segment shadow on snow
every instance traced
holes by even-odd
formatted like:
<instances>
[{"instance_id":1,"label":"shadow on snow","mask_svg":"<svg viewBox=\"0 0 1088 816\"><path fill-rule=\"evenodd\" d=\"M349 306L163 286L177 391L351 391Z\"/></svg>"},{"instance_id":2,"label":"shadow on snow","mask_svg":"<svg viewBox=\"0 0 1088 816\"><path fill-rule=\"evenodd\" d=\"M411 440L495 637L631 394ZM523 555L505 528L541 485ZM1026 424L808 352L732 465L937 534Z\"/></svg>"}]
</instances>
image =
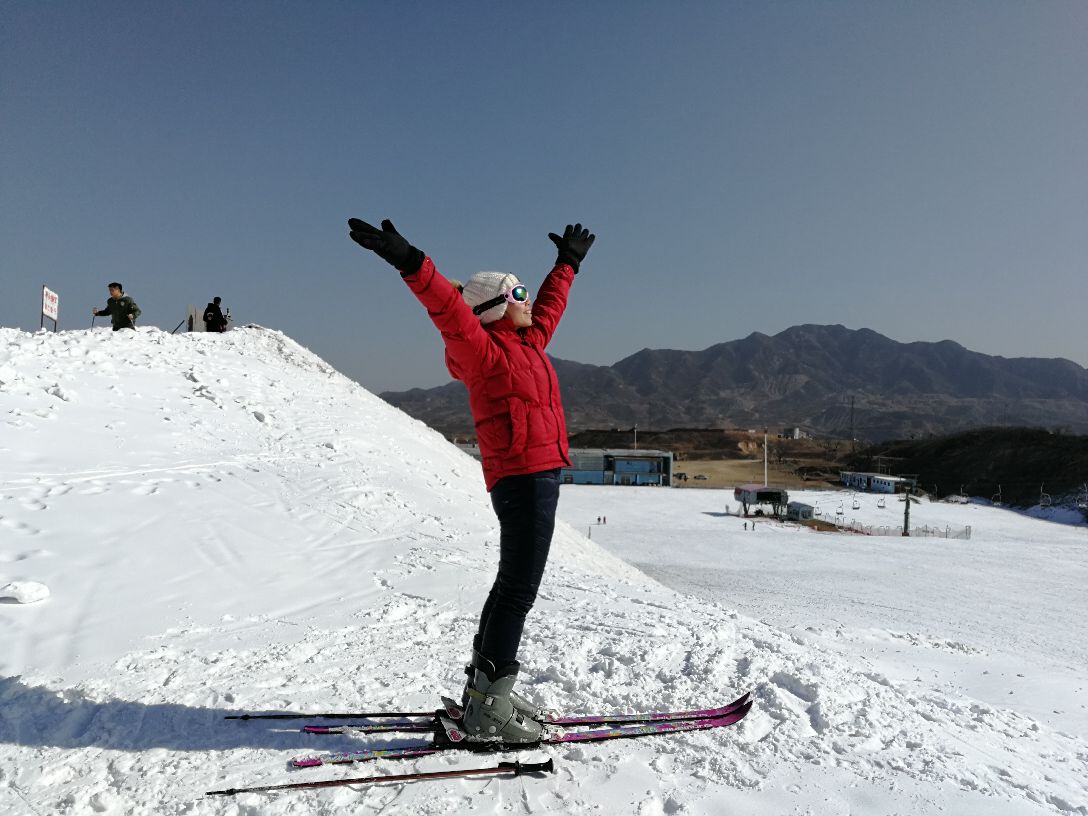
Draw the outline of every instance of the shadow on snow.
<instances>
[{"instance_id":1,"label":"shadow on snow","mask_svg":"<svg viewBox=\"0 0 1088 816\"><path fill-rule=\"evenodd\" d=\"M236 710L192 707L174 703L143 703L118 699L93 701L77 690L57 690L25 684L17 677L0 677L0 743L29 747L84 748L89 747L125 751L140 751L153 748L161 748L179 751L199 751L256 748L313 752L359 749L360 741L347 736L326 736L306 734L300 730L306 720L277 721L250 721L224 720L226 715L244 713ZM419 743L426 736L381 741L381 747Z\"/></svg>"}]
</instances>

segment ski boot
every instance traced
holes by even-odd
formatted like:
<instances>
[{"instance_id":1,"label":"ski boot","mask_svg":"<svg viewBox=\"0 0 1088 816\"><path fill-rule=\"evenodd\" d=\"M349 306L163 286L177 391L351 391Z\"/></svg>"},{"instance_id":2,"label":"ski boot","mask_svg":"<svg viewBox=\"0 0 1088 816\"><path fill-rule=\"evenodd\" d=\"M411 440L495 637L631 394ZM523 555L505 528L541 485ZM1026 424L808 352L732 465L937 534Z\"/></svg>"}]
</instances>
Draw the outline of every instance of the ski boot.
<instances>
[{"instance_id":1,"label":"ski boot","mask_svg":"<svg viewBox=\"0 0 1088 816\"><path fill-rule=\"evenodd\" d=\"M516 661L497 668L493 662L474 652L473 671L464 690L465 705L462 726L470 740L485 740L494 739L512 743L536 743L543 737L543 725L524 714L514 706L511 697L511 690L520 667Z\"/></svg>"},{"instance_id":2,"label":"ski boot","mask_svg":"<svg viewBox=\"0 0 1088 816\"><path fill-rule=\"evenodd\" d=\"M489 661L480 654L480 638L478 635L474 640L472 658L469 664L465 666L464 672L468 676L469 680L462 695L461 704L461 710L466 711L469 700L468 689L475 674L476 669L485 665L491 665ZM534 704L515 692L511 692L509 696L513 706L523 717L535 720L541 720L546 714L545 708Z\"/></svg>"}]
</instances>

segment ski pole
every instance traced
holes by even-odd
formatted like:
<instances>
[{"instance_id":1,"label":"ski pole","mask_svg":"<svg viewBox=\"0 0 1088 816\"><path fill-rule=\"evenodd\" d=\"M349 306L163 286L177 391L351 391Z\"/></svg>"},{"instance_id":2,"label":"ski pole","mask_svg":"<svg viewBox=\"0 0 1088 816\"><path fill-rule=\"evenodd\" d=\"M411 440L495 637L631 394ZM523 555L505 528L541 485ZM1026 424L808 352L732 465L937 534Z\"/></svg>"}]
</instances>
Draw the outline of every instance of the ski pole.
<instances>
[{"instance_id":1,"label":"ski pole","mask_svg":"<svg viewBox=\"0 0 1088 816\"><path fill-rule=\"evenodd\" d=\"M474 776L478 775L511 773L515 776L531 773L548 773L554 770L553 759L540 763L501 762L498 766L474 769L464 769L434 772L352 778L243 788L235 788L206 792L205 796L220 795L227 796L246 793L322 788L358 784L371 784L391 782L404 782Z\"/></svg>"}]
</instances>

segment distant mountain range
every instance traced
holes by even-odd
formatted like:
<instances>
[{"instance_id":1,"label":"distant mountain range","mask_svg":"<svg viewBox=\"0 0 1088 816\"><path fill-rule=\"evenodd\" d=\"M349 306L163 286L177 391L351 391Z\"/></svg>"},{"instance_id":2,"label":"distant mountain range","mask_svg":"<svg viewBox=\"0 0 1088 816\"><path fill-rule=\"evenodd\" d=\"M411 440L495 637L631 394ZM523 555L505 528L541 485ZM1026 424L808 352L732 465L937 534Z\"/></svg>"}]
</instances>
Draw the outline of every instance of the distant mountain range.
<instances>
[{"instance_id":1,"label":"distant mountain range","mask_svg":"<svg viewBox=\"0 0 1088 816\"><path fill-rule=\"evenodd\" d=\"M1088 369L1064 359L1008 358L975 353L952 341L900 343L871 330L809 324L793 327L773 336L757 333L699 351L644 349L608 367L551 358L559 377L570 430L638 426L645 429L798 427L814 435L847 437L875 440L948 433L983 426L1036 426L1088 434ZM380 394L385 400L447 435L472 434L473 426L464 385L453 382L441 387Z\"/></svg>"}]
</instances>

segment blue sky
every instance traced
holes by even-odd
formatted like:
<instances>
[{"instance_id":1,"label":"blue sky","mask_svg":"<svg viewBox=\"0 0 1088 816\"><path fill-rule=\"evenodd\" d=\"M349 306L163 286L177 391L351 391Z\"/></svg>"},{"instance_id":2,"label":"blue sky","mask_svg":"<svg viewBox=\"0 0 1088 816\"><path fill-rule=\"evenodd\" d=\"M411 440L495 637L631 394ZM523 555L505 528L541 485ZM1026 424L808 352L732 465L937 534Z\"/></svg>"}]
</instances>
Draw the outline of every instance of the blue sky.
<instances>
[{"instance_id":1,"label":"blue sky","mask_svg":"<svg viewBox=\"0 0 1088 816\"><path fill-rule=\"evenodd\" d=\"M566 359L608 365L645 347L692 349L806 322L868 327L901 341L951 339L990 355L1066 357L1088 366L1084 313L1088 220L1088 2L642 2L557 3L321 2L0 2L0 325L36 329L42 284L61 295L61 328L86 328L110 281L119 278L144 310L143 323L172 330L186 310L219 294L238 320L281 329L375 392L446 383L439 336L395 272L347 239L346 218L390 219L449 276L464 279L480 269L511 271L535 288L555 260L547 233L579 220L598 234L550 352Z\"/></svg>"}]
</instances>

